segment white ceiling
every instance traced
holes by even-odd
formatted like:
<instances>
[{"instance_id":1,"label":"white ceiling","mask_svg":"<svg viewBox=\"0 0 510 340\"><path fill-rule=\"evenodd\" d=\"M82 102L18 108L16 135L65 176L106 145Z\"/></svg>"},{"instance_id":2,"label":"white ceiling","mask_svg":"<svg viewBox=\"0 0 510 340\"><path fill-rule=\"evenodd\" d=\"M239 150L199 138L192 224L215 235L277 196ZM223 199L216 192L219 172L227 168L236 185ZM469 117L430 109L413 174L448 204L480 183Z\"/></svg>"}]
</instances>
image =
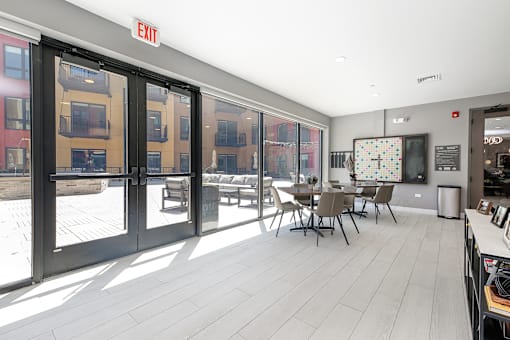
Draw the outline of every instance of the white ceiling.
<instances>
[{"instance_id":1,"label":"white ceiling","mask_svg":"<svg viewBox=\"0 0 510 340\"><path fill-rule=\"evenodd\" d=\"M510 0L360 0L356 1L340 0L270 0L247 1L223 0L209 1L203 0L183 1L147 0L143 2L131 0L67 0L72 3L130 29L134 16L149 21L159 27L163 43L196 58L330 116L335 116L510 91ZM416 77L442 73L442 80L418 85ZM334 61L337 56L346 56L347 60L341 64Z\"/></svg>"}]
</instances>

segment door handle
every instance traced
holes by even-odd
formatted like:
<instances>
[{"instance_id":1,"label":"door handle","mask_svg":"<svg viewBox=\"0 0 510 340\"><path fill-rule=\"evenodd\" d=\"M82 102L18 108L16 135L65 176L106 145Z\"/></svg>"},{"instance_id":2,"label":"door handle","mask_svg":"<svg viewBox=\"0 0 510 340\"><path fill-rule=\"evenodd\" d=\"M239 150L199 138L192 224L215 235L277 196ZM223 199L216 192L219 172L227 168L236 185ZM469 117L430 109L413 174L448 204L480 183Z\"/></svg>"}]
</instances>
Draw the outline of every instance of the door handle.
<instances>
[{"instance_id":1,"label":"door handle","mask_svg":"<svg viewBox=\"0 0 510 340\"><path fill-rule=\"evenodd\" d=\"M138 167L131 167L131 173L129 174L131 182L132 185L134 186L138 185L139 180L139 176Z\"/></svg>"},{"instance_id":2,"label":"door handle","mask_svg":"<svg viewBox=\"0 0 510 340\"><path fill-rule=\"evenodd\" d=\"M147 172L146 167L140 167L139 178L139 184L142 185L146 185L147 179Z\"/></svg>"}]
</instances>

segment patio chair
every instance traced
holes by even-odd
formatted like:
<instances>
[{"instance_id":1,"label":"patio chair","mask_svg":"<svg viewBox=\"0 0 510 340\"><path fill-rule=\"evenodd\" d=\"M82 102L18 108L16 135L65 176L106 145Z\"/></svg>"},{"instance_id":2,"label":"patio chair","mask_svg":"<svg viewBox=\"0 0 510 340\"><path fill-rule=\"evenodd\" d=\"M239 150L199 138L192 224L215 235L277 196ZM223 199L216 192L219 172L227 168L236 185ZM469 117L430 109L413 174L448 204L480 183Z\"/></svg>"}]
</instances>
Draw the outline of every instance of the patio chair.
<instances>
[{"instance_id":1,"label":"patio chair","mask_svg":"<svg viewBox=\"0 0 510 340\"><path fill-rule=\"evenodd\" d=\"M273 218L270 228L271 229L276 218L279 213L281 213L281 215L278 227L276 234L276 238L278 235L284 212L293 212L294 224L296 227L296 220L295 213L297 210L301 221L301 225L303 225L302 217L300 213L301 207L295 203L289 201L287 202L282 202L279 195L278 191L275 187L271 186L270 190L274 200L275 206L278 209ZM306 228L304 231L306 237Z\"/></svg>"}]
</instances>

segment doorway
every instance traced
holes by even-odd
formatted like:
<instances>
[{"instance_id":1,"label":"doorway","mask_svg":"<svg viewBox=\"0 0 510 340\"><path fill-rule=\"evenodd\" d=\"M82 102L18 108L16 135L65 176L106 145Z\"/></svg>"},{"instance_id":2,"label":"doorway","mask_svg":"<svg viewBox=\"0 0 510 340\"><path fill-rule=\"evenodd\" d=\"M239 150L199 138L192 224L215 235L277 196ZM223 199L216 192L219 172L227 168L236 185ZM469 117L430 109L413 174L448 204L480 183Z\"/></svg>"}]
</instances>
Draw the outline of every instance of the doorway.
<instances>
[{"instance_id":1,"label":"doorway","mask_svg":"<svg viewBox=\"0 0 510 340\"><path fill-rule=\"evenodd\" d=\"M493 107L475 109L471 110L471 135L470 174L470 181L469 200L471 208L476 208L480 199L484 198L496 204L508 205L510 202L510 116L509 105L498 105Z\"/></svg>"},{"instance_id":2,"label":"doorway","mask_svg":"<svg viewBox=\"0 0 510 340\"><path fill-rule=\"evenodd\" d=\"M51 41L43 43L42 69L45 85L43 92L45 117L43 122L45 139L43 150L45 157L44 168L49 180L44 185L45 200L44 265L44 277L186 238L196 235L195 200L193 193L196 187L193 163L182 167L180 154L193 155L193 132L199 98L198 89L162 76L101 56ZM187 126L180 126L186 120Z\"/></svg>"}]
</instances>

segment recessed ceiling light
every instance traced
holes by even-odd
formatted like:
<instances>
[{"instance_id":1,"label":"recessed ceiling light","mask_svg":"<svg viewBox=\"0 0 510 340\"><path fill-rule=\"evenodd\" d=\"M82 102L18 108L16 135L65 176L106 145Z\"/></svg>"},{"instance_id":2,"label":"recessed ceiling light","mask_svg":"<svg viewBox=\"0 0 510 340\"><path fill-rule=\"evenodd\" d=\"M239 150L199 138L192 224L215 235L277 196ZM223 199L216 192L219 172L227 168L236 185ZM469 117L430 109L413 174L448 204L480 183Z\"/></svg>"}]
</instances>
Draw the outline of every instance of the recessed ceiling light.
<instances>
[{"instance_id":1,"label":"recessed ceiling light","mask_svg":"<svg viewBox=\"0 0 510 340\"><path fill-rule=\"evenodd\" d=\"M205 125L205 128L210 128L210 125Z\"/></svg>"},{"instance_id":2,"label":"recessed ceiling light","mask_svg":"<svg viewBox=\"0 0 510 340\"><path fill-rule=\"evenodd\" d=\"M252 117L248 117L245 119L250 120L252 119Z\"/></svg>"},{"instance_id":3,"label":"recessed ceiling light","mask_svg":"<svg viewBox=\"0 0 510 340\"><path fill-rule=\"evenodd\" d=\"M92 79L84 79L84 82L89 84L93 84L96 82Z\"/></svg>"},{"instance_id":4,"label":"recessed ceiling light","mask_svg":"<svg viewBox=\"0 0 510 340\"><path fill-rule=\"evenodd\" d=\"M344 56L338 56L340 57L336 57L335 60L338 64L339 63L344 62L347 58Z\"/></svg>"},{"instance_id":5,"label":"recessed ceiling light","mask_svg":"<svg viewBox=\"0 0 510 340\"><path fill-rule=\"evenodd\" d=\"M379 93L373 93L372 96L377 97L381 96L380 95Z\"/></svg>"},{"instance_id":6,"label":"recessed ceiling light","mask_svg":"<svg viewBox=\"0 0 510 340\"><path fill-rule=\"evenodd\" d=\"M494 120L499 121L501 120L501 118L497 118Z\"/></svg>"}]
</instances>

